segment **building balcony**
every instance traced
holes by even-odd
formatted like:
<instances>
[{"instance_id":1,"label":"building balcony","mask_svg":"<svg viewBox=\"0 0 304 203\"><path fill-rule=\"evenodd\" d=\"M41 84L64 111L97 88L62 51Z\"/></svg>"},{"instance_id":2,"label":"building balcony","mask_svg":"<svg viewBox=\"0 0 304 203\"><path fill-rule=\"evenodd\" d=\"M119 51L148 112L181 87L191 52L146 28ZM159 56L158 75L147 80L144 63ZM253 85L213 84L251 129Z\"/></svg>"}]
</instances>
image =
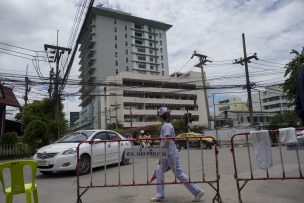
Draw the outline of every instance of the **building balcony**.
<instances>
[{"instance_id":1,"label":"building balcony","mask_svg":"<svg viewBox=\"0 0 304 203\"><path fill-rule=\"evenodd\" d=\"M83 59L84 58L91 57L95 54L96 50L92 48L88 48L88 49L85 53L84 51L79 54L79 59L80 57L82 61Z\"/></svg>"},{"instance_id":2,"label":"building balcony","mask_svg":"<svg viewBox=\"0 0 304 203\"><path fill-rule=\"evenodd\" d=\"M159 50L159 49L155 47L145 46L147 45L136 44L132 42L131 45L132 46L144 48L147 48L155 50Z\"/></svg>"},{"instance_id":3,"label":"building balcony","mask_svg":"<svg viewBox=\"0 0 304 203\"><path fill-rule=\"evenodd\" d=\"M153 35L159 35L157 33L151 32L147 30L143 29L145 28L140 29L136 28L132 27L134 28L130 28L131 30L136 31L143 33L147 33Z\"/></svg>"},{"instance_id":4,"label":"building balcony","mask_svg":"<svg viewBox=\"0 0 304 203\"><path fill-rule=\"evenodd\" d=\"M95 66L88 66L90 67L83 68L79 76L79 78L82 78L88 74L89 75L91 75L95 72L96 68Z\"/></svg>"},{"instance_id":5,"label":"building balcony","mask_svg":"<svg viewBox=\"0 0 304 203\"><path fill-rule=\"evenodd\" d=\"M135 55L141 55L155 58L159 58L159 56L154 54L150 54L145 52L146 53L135 51L130 52Z\"/></svg>"},{"instance_id":6,"label":"building balcony","mask_svg":"<svg viewBox=\"0 0 304 203\"><path fill-rule=\"evenodd\" d=\"M131 38L142 40L148 41L156 43L158 43L158 41L156 40L145 38L145 36L139 37L141 36L133 36L132 34ZM134 43L133 40L132 43Z\"/></svg>"}]
</instances>

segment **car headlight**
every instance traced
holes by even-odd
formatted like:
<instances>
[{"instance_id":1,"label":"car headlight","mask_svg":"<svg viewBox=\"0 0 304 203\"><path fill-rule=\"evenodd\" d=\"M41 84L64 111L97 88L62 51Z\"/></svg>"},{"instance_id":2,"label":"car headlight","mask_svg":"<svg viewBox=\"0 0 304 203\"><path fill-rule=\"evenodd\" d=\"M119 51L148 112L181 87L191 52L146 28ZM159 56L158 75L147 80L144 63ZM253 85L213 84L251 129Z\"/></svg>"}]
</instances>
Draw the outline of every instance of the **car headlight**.
<instances>
[{"instance_id":1,"label":"car headlight","mask_svg":"<svg viewBox=\"0 0 304 203\"><path fill-rule=\"evenodd\" d=\"M75 154L77 152L77 148L70 148L68 149L64 151L63 150L63 155Z\"/></svg>"}]
</instances>

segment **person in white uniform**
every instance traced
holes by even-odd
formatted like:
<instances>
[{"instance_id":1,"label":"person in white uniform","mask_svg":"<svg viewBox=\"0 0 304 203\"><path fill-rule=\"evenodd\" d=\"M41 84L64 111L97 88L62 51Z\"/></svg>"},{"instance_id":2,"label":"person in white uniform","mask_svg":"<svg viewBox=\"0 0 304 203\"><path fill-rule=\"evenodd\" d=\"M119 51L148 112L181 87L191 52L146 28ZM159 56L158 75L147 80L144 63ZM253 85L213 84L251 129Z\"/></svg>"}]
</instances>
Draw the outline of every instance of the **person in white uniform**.
<instances>
[{"instance_id":1,"label":"person in white uniform","mask_svg":"<svg viewBox=\"0 0 304 203\"><path fill-rule=\"evenodd\" d=\"M158 184L157 187L156 195L150 199L153 202L159 202L163 201L165 196L164 187L163 180L165 172L170 168L173 172L179 181L183 182L186 187L194 196L193 202L199 202L203 195L204 195L204 191L200 188L199 188L197 184L191 183L185 183L189 181L188 177L182 170L179 161L179 154L173 139L166 140L162 140L160 144L162 148L168 148L168 158L159 160L156 170L156 179ZM175 137L175 133L174 128L170 122L170 110L166 107L161 107L157 112L158 118L162 123L162 127L160 133L160 138Z\"/></svg>"}]
</instances>

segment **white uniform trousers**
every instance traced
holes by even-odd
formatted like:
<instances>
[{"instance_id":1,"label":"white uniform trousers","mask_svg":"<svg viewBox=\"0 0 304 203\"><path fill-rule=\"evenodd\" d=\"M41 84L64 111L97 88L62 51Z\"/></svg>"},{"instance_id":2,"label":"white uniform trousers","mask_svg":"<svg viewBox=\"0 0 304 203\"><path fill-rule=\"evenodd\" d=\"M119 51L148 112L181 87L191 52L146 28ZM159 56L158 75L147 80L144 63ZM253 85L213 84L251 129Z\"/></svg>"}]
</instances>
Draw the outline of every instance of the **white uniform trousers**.
<instances>
[{"instance_id":1,"label":"white uniform trousers","mask_svg":"<svg viewBox=\"0 0 304 203\"><path fill-rule=\"evenodd\" d=\"M174 155L170 155L169 154L168 159L163 159L161 164L159 164L157 165L156 174L156 178L158 185L157 184L157 189L156 196L159 197L165 197L164 186L164 184L159 184L163 182L164 173L166 172L169 166L173 173L177 172L176 173L175 176L179 181L184 182L189 181L189 179L187 175L183 172L180 166L179 159L178 155L174 161ZM197 185L198 184L190 183L184 183L184 184L189 191L194 195L195 195L202 191Z\"/></svg>"}]
</instances>

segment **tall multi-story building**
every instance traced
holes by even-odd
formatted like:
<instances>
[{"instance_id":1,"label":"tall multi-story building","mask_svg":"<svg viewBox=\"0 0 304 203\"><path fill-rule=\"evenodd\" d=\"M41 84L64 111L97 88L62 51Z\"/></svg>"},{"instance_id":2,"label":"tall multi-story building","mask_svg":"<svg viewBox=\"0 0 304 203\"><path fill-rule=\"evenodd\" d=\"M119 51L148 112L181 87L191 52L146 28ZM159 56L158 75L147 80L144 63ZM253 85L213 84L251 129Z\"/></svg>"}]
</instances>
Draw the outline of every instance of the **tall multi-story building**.
<instances>
[{"instance_id":1,"label":"tall multi-story building","mask_svg":"<svg viewBox=\"0 0 304 203\"><path fill-rule=\"evenodd\" d=\"M203 125L208 126L208 118L206 108L206 101L202 89L202 82L193 81L193 79L201 76L200 72L192 72L182 75L176 74L169 76L143 75L138 73L122 72L117 75L108 77L105 81L106 86L100 86L100 95L95 97L94 103L92 103L81 112L80 124L80 128L105 128L106 125L117 123L121 124L125 127L136 127L160 123L157 119L156 110L162 106L166 106L171 109L171 113L172 119L182 119L184 115L187 111L193 115L193 125Z\"/></svg>"},{"instance_id":2,"label":"tall multi-story building","mask_svg":"<svg viewBox=\"0 0 304 203\"><path fill-rule=\"evenodd\" d=\"M172 27L172 25L152 20L142 18L134 16L129 13L124 12L102 7L94 7L91 12L88 23L85 28L85 32L82 33L80 43L81 45L79 49L80 53L80 68L81 88L82 96L79 98L82 100L81 105L83 110L80 114L84 114L83 111L92 111L91 104L96 102L96 98L91 95L101 91L96 84L104 81L109 76L115 76L122 72L139 73L143 75L148 75L169 76L167 48L166 31Z\"/></svg>"}]
</instances>

